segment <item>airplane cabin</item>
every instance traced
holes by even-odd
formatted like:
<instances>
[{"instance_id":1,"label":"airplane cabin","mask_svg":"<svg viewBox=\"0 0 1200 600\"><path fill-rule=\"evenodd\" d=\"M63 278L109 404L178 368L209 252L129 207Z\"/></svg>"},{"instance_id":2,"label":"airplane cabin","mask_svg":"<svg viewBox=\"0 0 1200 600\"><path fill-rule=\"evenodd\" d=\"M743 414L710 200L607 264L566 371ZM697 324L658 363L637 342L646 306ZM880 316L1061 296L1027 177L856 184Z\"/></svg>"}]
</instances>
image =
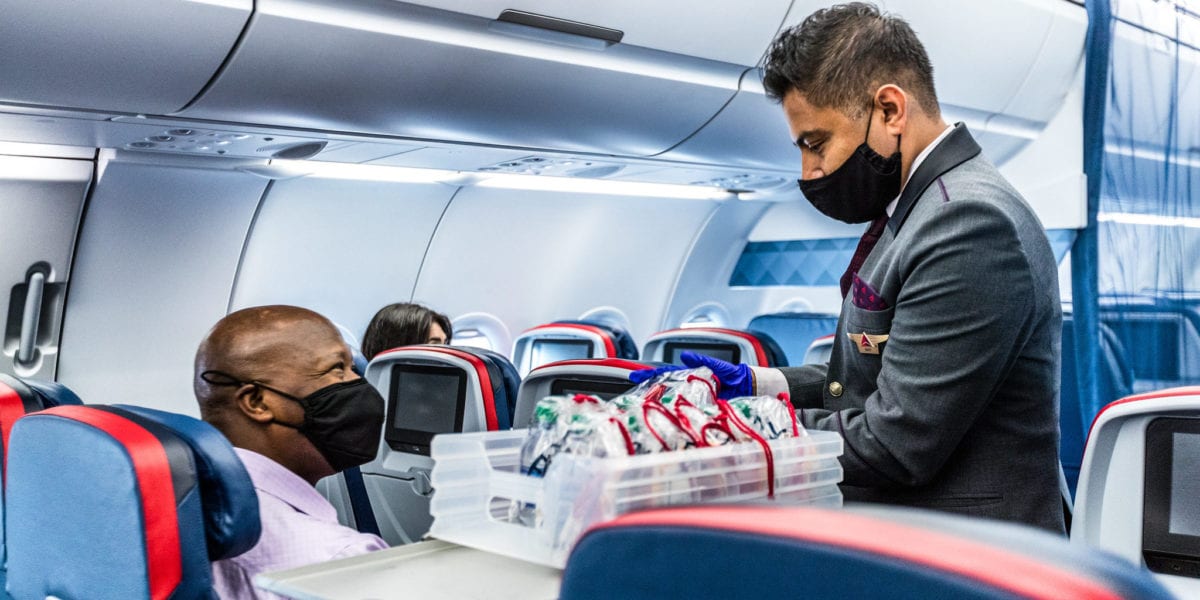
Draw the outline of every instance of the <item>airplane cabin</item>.
<instances>
[{"instance_id":1,"label":"airplane cabin","mask_svg":"<svg viewBox=\"0 0 1200 600\"><path fill-rule=\"evenodd\" d=\"M391 549L257 576L252 584L281 598L764 597L1187 598L1200 594L1200 5L1195 0L876 0L876 5L909 21L933 63L940 109L946 123L965 123L985 156L1032 208L1057 261L1063 319L1058 404L1066 537L990 520L842 502L836 453L853 452L836 433L781 432L778 440L728 426L729 439L743 439L755 457L721 453L662 395L654 410L611 418L631 450L640 440L632 426L669 422L689 435L698 462L672 462L668 454L559 462L582 492L528 475L520 449L547 397L578 404L613 402L636 390L630 372L680 363L684 351L760 368L827 364L842 326L839 282L865 230L821 215L795 182L802 177L800 151L762 80L768 47L776 36L830 3L812 0L552 2L547 0L0 0L0 596L14 599L210 598L212 562L246 552L260 537L254 487L228 439L199 417L193 374L197 346L218 319L249 306L302 306L329 318L354 354L354 368L386 402L375 459L318 482L340 524L381 537ZM368 359L358 349L374 313L392 302L416 302L446 315L453 329L450 344L396 347ZM552 560L521 560L520 547L543 543L533 532L559 527L575 550ZM446 528L480 518L506 539L488 542L511 553L453 543L462 532ZM787 506L774 506L776 473L762 491L735 469L777 468ZM588 521L555 502L590 496ZM714 424L734 422L713 393Z\"/></svg>"}]
</instances>

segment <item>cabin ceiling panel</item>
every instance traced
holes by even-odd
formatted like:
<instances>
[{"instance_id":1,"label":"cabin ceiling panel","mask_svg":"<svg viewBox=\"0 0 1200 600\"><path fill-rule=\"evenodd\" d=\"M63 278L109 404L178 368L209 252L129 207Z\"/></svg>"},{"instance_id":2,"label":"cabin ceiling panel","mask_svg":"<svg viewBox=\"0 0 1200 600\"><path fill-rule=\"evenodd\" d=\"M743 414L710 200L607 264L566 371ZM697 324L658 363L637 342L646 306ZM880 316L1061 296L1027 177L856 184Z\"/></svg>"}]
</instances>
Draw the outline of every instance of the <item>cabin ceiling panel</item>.
<instances>
[{"instance_id":1,"label":"cabin ceiling panel","mask_svg":"<svg viewBox=\"0 0 1200 600\"><path fill-rule=\"evenodd\" d=\"M322 313L360 337L373 314L387 303L409 301L431 235L456 188L439 184L408 184L303 177L274 183L265 198L249 237L231 303L231 309L268 304L295 304Z\"/></svg>"}]
</instances>

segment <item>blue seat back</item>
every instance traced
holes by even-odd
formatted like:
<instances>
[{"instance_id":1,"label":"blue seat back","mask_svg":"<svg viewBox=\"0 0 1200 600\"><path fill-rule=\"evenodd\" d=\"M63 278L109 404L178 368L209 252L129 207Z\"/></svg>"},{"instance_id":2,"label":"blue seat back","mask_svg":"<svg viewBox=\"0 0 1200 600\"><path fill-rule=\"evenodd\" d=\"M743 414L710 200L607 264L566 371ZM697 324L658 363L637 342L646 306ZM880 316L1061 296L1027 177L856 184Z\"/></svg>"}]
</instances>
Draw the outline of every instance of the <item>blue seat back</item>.
<instances>
[{"instance_id":1,"label":"blue seat back","mask_svg":"<svg viewBox=\"0 0 1200 600\"><path fill-rule=\"evenodd\" d=\"M1194 301L1155 298L1128 299L1127 298L1101 298L1100 322L1112 330L1126 349L1130 350L1127 364L1133 379L1132 393L1137 393L1166 388L1200 384L1200 306ZM1114 398L1102 398L1103 402Z\"/></svg>"},{"instance_id":2,"label":"blue seat back","mask_svg":"<svg viewBox=\"0 0 1200 600\"><path fill-rule=\"evenodd\" d=\"M253 485L229 443L211 426L189 417L130 407L64 406L23 417L14 426L10 445L8 510L6 514L10 551L8 589L14 598L164 599L211 598L211 559L232 557L256 544L261 528Z\"/></svg>"},{"instance_id":3,"label":"blue seat back","mask_svg":"<svg viewBox=\"0 0 1200 600\"><path fill-rule=\"evenodd\" d=\"M1084 404L1078 389L1078 370L1076 365L1073 315L1065 312L1063 319L1060 400L1060 458L1071 496L1075 494L1089 427L1096 411ZM1132 373L1122 342L1108 325L1100 323L1100 371L1094 375L1101 406L1132 393Z\"/></svg>"},{"instance_id":4,"label":"blue seat back","mask_svg":"<svg viewBox=\"0 0 1200 600\"><path fill-rule=\"evenodd\" d=\"M8 439L15 421L26 414L61 405L79 405L82 401L70 390L60 383L18 378L0 373L0 571L3 570L6 559L6 546L4 524L3 483L5 479L5 470Z\"/></svg>"},{"instance_id":5,"label":"blue seat back","mask_svg":"<svg viewBox=\"0 0 1200 600\"><path fill-rule=\"evenodd\" d=\"M732 599L803 598L811 600L879 597L907 599L949 598L975 600L1026 599L1168 599L1172 597L1152 576L1127 561L1100 551L1071 544L1068 539L1024 526L909 509L884 508L835 510L762 506L719 506L668 509L628 514L588 532L574 549L564 571L560 598L564 600L604 597L634 599L703 597Z\"/></svg>"},{"instance_id":6,"label":"blue seat back","mask_svg":"<svg viewBox=\"0 0 1200 600\"><path fill-rule=\"evenodd\" d=\"M838 320L838 315L804 312L787 312L761 315L751 320L749 324L750 329L768 334L780 347L787 358L787 364L794 365L804 364L805 355L813 341L821 337L835 333Z\"/></svg>"}]
</instances>

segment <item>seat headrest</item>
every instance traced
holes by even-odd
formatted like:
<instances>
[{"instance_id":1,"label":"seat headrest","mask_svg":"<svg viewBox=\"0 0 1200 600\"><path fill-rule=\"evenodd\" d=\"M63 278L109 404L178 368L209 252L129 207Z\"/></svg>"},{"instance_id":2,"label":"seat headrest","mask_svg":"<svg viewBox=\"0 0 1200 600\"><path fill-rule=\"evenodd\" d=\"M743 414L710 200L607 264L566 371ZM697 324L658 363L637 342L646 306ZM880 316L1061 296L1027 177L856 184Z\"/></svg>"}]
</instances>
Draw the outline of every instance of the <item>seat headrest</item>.
<instances>
[{"instance_id":1,"label":"seat headrest","mask_svg":"<svg viewBox=\"0 0 1200 600\"><path fill-rule=\"evenodd\" d=\"M31 399L36 405L27 412L63 405L79 405L83 403L76 394L63 384L56 382L25 378L18 378L0 374L0 386L8 386L17 389L18 393L24 391L19 389L22 384L31 395Z\"/></svg>"},{"instance_id":2,"label":"seat headrest","mask_svg":"<svg viewBox=\"0 0 1200 600\"><path fill-rule=\"evenodd\" d=\"M1024 526L907 509L852 508L844 510L758 506L709 506L658 510L629 514L588 531L574 549L563 573L560 597L564 600L602 596L626 598L695 597L747 598L802 597L816 600L865 597L993 599L1007 597L1038 599L1170 599L1170 594L1154 578L1127 561L1098 550L1071 544L1067 539Z\"/></svg>"},{"instance_id":3,"label":"seat headrest","mask_svg":"<svg viewBox=\"0 0 1200 600\"><path fill-rule=\"evenodd\" d=\"M221 480L210 456L229 447L213 439L211 428L189 417L166 418L159 412L105 406L59 406L20 418L12 430L6 500L9 551L8 588L13 597L130 598L198 598L211 596L211 574L205 518L207 496L227 498L215 504L249 504L253 510L241 506L231 514L244 515L235 526L244 528L237 540L227 539L224 554L253 545L258 535L257 500L247 475L231 465L224 482L230 490L206 493L198 473L205 462L210 486ZM243 487L240 500L231 491Z\"/></svg>"},{"instance_id":4,"label":"seat headrest","mask_svg":"<svg viewBox=\"0 0 1200 600\"><path fill-rule=\"evenodd\" d=\"M661 363L613 358L603 359L578 359L555 362L540 366L531 371L521 383L514 419L514 428L521 428L529 426L537 402L544 397L558 393L595 393L606 397L626 390L634 386L628 377L632 371L658 367Z\"/></svg>"},{"instance_id":5,"label":"seat headrest","mask_svg":"<svg viewBox=\"0 0 1200 600\"><path fill-rule=\"evenodd\" d=\"M765 332L752 329L748 329L744 333L754 336L764 348L768 358L768 367L784 367L788 366L787 356L778 342L770 335Z\"/></svg>"},{"instance_id":6,"label":"seat headrest","mask_svg":"<svg viewBox=\"0 0 1200 600\"><path fill-rule=\"evenodd\" d=\"M12 428L17 419L26 414L61 405L78 405L82 403L73 392L61 384L30 379L23 379L0 373L0 473L3 468L3 457L7 450L8 439Z\"/></svg>"},{"instance_id":7,"label":"seat headrest","mask_svg":"<svg viewBox=\"0 0 1200 600\"><path fill-rule=\"evenodd\" d=\"M585 320L558 320L550 325L572 325L597 329L603 332L614 342L614 352L609 352L607 358L618 358L632 360L637 360L639 356L637 345L628 331L621 327L597 321Z\"/></svg>"},{"instance_id":8,"label":"seat headrest","mask_svg":"<svg viewBox=\"0 0 1200 600\"><path fill-rule=\"evenodd\" d=\"M814 341L822 337L835 333L839 316L834 314L807 312L782 312L760 315L752 319L748 326L749 330L761 332L770 335L779 345L786 356L790 365L804 364L806 354Z\"/></svg>"},{"instance_id":9,"label":"seat headrest","mask_svg":"<svg viewBox=\"0 0 1200 600\"><path fill-rule=\"evenodd\" d=\"M361 376L365 373L366 368L369 362L359 349L352 345L348 344L352 358L352 368L353 372Z\"/></svg>"},{"instance_id":10,"label":"seat headrest","mask_svg":"<svg viewBox=\"0 0 1200 600\"><path fill-rule=\"evenodd\" d=\"M711 354L703 348L710 347L714 353L723 349L725 354L730 354L737 348L734 362L741 362L752 366L781 367L788 365L787 357L778 344L770 335L757 331L707 327L693 327L669 330L654 334L647 341L643 354L647 359L670 362L671 357L667 351L675 347L679 349L695 351L703 354ZM727 359L731 357L712 354L717 357Z\"/></svg>"},{"instance_id":11,"label":"seat headrest","mask_svg":"<svg viewBox=\"0 0 1200 600\"><path fill-rule=\"evenodd\" d=\"M521 374L526 374L533 369L544 364L571 359L602 358L620 358L634 360L638 358L637 348L631 336L622 328L600 322L579 320L561 320L528 329L514 340L512 356Z\"/></svg>"},{"instance_id":12,"label":"seat headrest","mask_svg":"<svg viewBox=\"0 0 1200 600\"><path fill-rule=\"evenodd\" d=\"M83 403L75 393L61 383L14 377L4 374L0 374L0 396L7 396L20 401L23 414L62 405L79 405Z\"/></svg>"},{"instance_id":13,"label":"seat headrest","mask_svg":"<svg viewBox=\"0 0 1200 600\"><path fill-rule=\"evenodd\" d=\"M520 378L514 366L503 355L486 349L462 346L432 345L415 345L396 348L380 353L369 363L367 378L374 383L378 381L378 370L387 365L409 362L426 363L430 361L443 361L448 364L470 369L480 383L480 394L483 400L488 430L503 430L511 428L520 382Z\"/></svg>"},{"instance_id":14,"label":"seat headrest","mask_svg":"<svg viewBox=\"0 0 1200 600\"><path fill-rule=\"evenodd\" d=\"M248 474L227 438L208 423L188 416L142 407L116 405L116 407L158 423L172 430L188 445L192 452L204 510L204 522L209 560L215 561L240 555L254 546L260 536L261 523L255 489Z\"/></svg>"}]
</instances>

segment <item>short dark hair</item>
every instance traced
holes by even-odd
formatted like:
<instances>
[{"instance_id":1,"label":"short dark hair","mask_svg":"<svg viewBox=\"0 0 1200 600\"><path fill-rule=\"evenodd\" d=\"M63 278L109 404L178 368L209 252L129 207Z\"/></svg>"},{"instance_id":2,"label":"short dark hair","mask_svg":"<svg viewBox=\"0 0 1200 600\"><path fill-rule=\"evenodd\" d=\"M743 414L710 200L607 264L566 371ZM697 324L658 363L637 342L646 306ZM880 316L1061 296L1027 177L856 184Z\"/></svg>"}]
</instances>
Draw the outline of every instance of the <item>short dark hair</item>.
<instances>
[{"instance_id":1,"label":"short dark hair","mask_svg":"<svg viewBox=\"0 0 1200 600\"><path fill-rule=\"evenodd\" d=\"M799 25L785 30L774 40L768 52L763 83L768 96L780 102L791 89L800 92L810 104L823 108L831 107L856 116L871 106L870 97L879 86L892 83L915 93L922 109L931 116L940 114L934 84L932 66L924 47L908 23L898 16L883 13L873 4L853 2L815 11Z\"/></svg>"},{"instance_id":2,"label":"short dark hair","mask_svg":"<svg viewBox=\"0 0 1200 600\"><path fill-rule=\"evenodd\" d=\"M377 312L370 322L364 334L361 349L364 356L369 360L385 350L402 346L422 344L426 343L431 325L436 322L446 333L446 342L450 343L452 336L452 327L448 317L419 304L409 303L396 303L385 306Z\"/></svg>"}]
</instances>

